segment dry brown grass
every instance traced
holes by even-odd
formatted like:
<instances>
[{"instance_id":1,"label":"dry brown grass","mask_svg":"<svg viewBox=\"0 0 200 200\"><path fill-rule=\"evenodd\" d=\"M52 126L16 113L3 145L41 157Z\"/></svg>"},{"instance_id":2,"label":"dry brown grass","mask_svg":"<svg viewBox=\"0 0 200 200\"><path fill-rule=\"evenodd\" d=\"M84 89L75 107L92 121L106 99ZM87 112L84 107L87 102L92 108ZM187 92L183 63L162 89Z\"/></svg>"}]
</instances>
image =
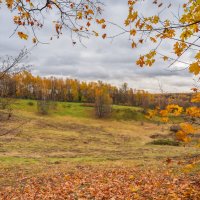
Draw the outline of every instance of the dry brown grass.
<instances>
[{"instance_id":1,"label":"dry brown grass","mask_svg":"<svg viewBox=\"0 0 200 200\"><path fill-rule=\"evenodd\" d=\"M155 124L147 123L141 124L140 122L130 121L100 120L88 118L79 118L67 116L40 116L34 113L25 111L18 111L12 119L8 122L4 122L0 124L1 131L13 130L8 134L1 137L0 146L0 183L3 185L13 183L18 176L33 176L57 170L66 170L80 165L105 166L137 166L146 168L150 166L155 167L166 164L165 160L169 157L178 161L179 158L183 159L192 155L199 154L200 150L194 147L186 146L175 147L173 146L156 146L147 144L153 140L150 136L157 134L167 136L169 133L168 126L159 126ZM14 129L21 124L24 125L16 130Z\"/></svg>"}]
</instances>

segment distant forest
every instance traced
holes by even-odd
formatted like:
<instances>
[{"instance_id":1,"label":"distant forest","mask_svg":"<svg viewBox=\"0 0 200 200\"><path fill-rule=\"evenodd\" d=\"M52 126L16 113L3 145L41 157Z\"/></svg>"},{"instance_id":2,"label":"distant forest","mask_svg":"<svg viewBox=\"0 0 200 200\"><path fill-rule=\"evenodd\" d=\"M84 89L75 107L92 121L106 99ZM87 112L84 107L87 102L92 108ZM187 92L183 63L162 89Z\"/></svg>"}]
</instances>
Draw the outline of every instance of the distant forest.
<instances>
[{"instance_id":1,"label":"distant forest","mask_svg":"<svg viewBox=\"0 0 200 200\"><path fill-rule=\"evenodd\" d=\"M95 97L99 90L102 90L109 95L111 99L113 104L120 105L136 106L140 106L144 108L154 108L158 106L162 108L169 104L177 104L183 107L187 107L191 105L190 101L193 93L173 93L153 94L148 92L144 90L140 90L129 88L127 83L123 83L120 88L107 83L101 81L95 82L90 82L80 81L76 79L68 79L53 77L46 78L48 77L33 76L29 71L24 71L17 74L7 74L4 78L0 80L0 97L14 98L33 99L39 100L62 101L72 102L95 103Z\"/></svg>"}]
</instances>

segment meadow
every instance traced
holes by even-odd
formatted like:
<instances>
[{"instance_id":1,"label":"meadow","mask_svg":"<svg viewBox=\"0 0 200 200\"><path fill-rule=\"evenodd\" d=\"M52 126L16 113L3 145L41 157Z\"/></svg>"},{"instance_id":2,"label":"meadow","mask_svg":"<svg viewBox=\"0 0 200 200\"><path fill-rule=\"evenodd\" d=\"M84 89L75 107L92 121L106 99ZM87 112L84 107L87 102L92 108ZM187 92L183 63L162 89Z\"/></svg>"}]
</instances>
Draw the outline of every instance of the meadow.
<instances>
[{"instance_id":1,"label":"meadow","mask_svg":"<svg viewBox=\"0 0 200 200\"><path fill-rule=\"evenodd\" d=\"M1 134L8 133L2 136L0 142L0 183L2 189L8 186L12 186L16 184L16 180L24 179L24 177L39 177L45 174L50 174L56 171L67 172L81 166L84 167L92 166L94 169L99 167L106 168L136 167L142 169L153 169L157 170L168 166L168 161L170 158L170 168L176 171L180 170L179 162L186 163L200 154L200 149L193 144L174 143L173 135L169 130L170 124L165 124L154 122L147 120L140 107L117 106L113 106L113 111L111 116L105 119L96 119L94 113L94 107L80 103L56 102L56 108L47 115L40 115L37 111L37 102L33 100L21 100L17 99L13 106L14 113L10 120L1 122ZM194 171L199 171L197 166Z\"/></svg>"}]
</instances>

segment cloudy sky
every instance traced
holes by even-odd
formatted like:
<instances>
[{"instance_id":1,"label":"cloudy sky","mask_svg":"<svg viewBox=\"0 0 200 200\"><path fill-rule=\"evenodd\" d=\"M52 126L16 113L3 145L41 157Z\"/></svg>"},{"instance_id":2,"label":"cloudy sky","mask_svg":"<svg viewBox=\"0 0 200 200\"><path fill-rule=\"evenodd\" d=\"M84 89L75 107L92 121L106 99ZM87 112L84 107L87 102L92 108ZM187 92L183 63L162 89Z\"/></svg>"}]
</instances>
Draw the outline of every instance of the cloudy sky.
<instances>
[{"instance_id":1,"label":"cloudy sky","mask_svg":"<svg viewBox=\"0 0 200 200\"><path fill-rule=\"evenodd\" d=\"M131 44L127 35L123 35L118 37L113 40L109 39L103 40L100 38L94 38L83 41L85 47L79 43L73 45L69 34L65 33L60 39L54 39L48 44L41 44L33 48L29 57L26 61L29 64L33 65L32 72L37 75L48 76L59 76L73 78L86 81L95 81L100 80L120 86L123 82L127 82L130 88L143 89L154 92L158 92L159 90L158 81L162 84L164 91L169 92L174 92L181 91L188 92L194 83L193 78L187 71L180 71L174 70L185 66L179 63L175 64L171 70L166 67L170 64L168 63L163 63L161 59L151 68L146 67L142 68L136 66L135 62L139 55L145 53L151 47L149 43L136 49L131 49ZM20 40L17 35L10 37L15 27L12 22L12 19L6 8L2 7L0 13L0 56L10 55L14 56L25 46L30 50L32 46L31 42ZM126 0L104 0L106 5L105 7L104 14L105 18L118 24L123 26L124 19L126 18L128 10ZM50 23L47 21L43 29L40 33L40 40L44 42L49 42L50 35L52 34L52 30L50 27ZM150 14L158 10L149 3L145 3L141 2L139 10L145 14ZM169 55L169 50L171 47L171 42L167 41L162 46L160 50L163 54ZM170 18L175 12L177 15L178 4L174 5L171 11L165 11L164 15ZM108 34L115 35L121 31L115 27L108 26ZM194 52L188 52L181 60L189 62ZM164 0L164 3L168 4L170 0Z\"/></svg>"}]
</instances>

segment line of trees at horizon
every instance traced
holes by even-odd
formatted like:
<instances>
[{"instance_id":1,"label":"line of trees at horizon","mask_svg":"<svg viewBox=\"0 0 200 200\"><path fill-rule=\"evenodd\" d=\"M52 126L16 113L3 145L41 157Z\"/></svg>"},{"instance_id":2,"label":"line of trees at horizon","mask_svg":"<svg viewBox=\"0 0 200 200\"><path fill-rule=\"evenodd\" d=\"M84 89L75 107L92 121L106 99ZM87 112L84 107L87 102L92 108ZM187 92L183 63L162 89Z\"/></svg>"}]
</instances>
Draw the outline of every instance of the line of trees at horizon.
<instances>
[{"instance_id":1,"label":"line of trees at horizon","mask_svg":"<svg viewBox=\"0 0 200 200\"><path fill-rule=\"evenodd\" d=\"M112 100L108 100L114 104L118 105L139 106L145 109L150 108L154 108L157 106L163 108L170 103L179 104L180 106L187 107L191 105L190 101L192 96L193 95L189 93L185 94L182 93L178 94L153 94L148 92L144 90L140 90L129 88L127 83L123 83L120 88L107 83L101 81L95 82L90 82L80 81L76 79L68 79L53 77L45 77L35 76L31 74L31 72L25 70L21 72L13 74L6 74L3 79L0 80L0 97L15 98L32 99L39 100L62 101L72 102L95 103L98 95L110 96L108 97Z\"/></svg>"}]
</instances>

